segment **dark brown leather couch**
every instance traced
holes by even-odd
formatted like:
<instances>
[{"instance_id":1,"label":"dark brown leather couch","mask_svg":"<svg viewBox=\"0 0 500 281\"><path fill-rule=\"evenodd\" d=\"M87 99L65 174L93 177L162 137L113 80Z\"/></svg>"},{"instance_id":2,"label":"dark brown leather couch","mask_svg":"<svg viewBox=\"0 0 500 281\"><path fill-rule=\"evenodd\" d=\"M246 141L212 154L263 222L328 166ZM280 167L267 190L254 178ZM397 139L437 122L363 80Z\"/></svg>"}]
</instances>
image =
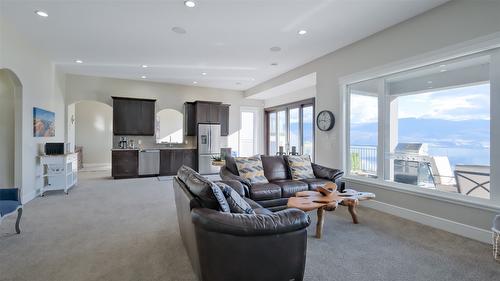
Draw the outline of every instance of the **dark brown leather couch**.
<instances>
[{"instance_id":1,"label":"dark brown leather couch","mask_svg":"<svg viewBox=\"0 0 500 281\"><path fill-rule=\"evenodd\" d=\"M229 281L239 280L243 281L258 280L303 280L306 257L307 239L306 227L310 224L310 219L305 213L297 209L289 209L274 213L264 208L250 199L245 198L256 214L244 214L224 213L217 210L218 206L210 187L211 182L188 167L182 166L174 180L175 200L181 236L195 272L200 280ZM229 185L241 195L245 195L245 189L239 181L228 180L223 182Z\"/></svg>"},{"instance_id":2,"label":"dark brown leather couch","mask_svg":"<svg viewBox=\"0 0 500 281\"><path fill-rule=\"evenodd\" d=\"M233 157L226 157L226 165L221 168L220 175L223 180L236 180L243 184L245 191L245 195L255 201L262 206L273 211L281 210L285 208L289 197L292 197L297 191L314 190L319 186L321 186L328 182L335 182L341 191L344 187L341 178L343 175L343 171L337 169L333 169L312 163L312 167L314 172L315 178L299 180L292 180L286 158L286 156L266 156L262 155L261 158L265 176L269 182L265 184L252 184L246 179L240 177Z\"/></svg>"}]
</instances>

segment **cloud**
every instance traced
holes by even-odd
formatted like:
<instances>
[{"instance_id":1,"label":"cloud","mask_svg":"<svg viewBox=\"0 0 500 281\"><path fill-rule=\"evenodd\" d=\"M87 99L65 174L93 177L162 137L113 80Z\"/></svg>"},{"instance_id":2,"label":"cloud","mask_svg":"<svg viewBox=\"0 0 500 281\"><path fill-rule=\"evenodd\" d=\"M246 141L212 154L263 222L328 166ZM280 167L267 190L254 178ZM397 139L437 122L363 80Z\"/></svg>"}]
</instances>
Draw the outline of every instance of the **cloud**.
<instances>
[{"instance_id":1,"label":"cloud","mask_svg":"<svg viewBox=\"0 0 500 281\"><path fill-rule=\"evenodd\" d=\"M350 98L350 113L351 117L350 121L354 124L363 123L372 123L377 122L378 118L378 98L376 97L352 94Z\"/></svg>"},{"instance_id":2,"label":"cloud","mask_svg":"<svg viewBox=\"0 0 500 281\"><path fill-rule=\"evenodd\" d=\"M490 120L490 101L489 84L478 85L432 92L414 95L402 96L398 98L399 106L398 118L414 118L439 119L457 121L482 119L483 120Z\"/></svg>"}]
</instances>

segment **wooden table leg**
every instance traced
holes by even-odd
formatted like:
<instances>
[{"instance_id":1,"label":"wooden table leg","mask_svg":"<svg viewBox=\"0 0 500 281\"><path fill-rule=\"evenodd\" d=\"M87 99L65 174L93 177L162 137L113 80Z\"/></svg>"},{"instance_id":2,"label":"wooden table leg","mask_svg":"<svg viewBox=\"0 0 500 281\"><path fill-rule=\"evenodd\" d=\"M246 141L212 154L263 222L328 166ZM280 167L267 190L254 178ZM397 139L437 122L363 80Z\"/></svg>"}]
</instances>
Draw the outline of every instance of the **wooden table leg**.
<instances>
[{"instance_id":1,"label":"wooden table leg","mask_svg":"<svg viewBox=\"0 0 500 281\"><path fill-rule=\"evenodd\" d=\"M316 234L316 238L321 239L324 221L325 208L323 207L321 207L317 209L317 219Z\"/></svg>"},{"instance_id":2,"label":"wooden table leg","mask_svg":"<svg viewBox=\"0 0 500 281\"><path fill-rule=\"evenodd\" d=\"M356 211L357 202L355 201L350 201L348 204L348 208L350 215L351 213L352 219L354 224L358 224L359 223L357 215L357 209Z\"/></svg>"}]
</instances>

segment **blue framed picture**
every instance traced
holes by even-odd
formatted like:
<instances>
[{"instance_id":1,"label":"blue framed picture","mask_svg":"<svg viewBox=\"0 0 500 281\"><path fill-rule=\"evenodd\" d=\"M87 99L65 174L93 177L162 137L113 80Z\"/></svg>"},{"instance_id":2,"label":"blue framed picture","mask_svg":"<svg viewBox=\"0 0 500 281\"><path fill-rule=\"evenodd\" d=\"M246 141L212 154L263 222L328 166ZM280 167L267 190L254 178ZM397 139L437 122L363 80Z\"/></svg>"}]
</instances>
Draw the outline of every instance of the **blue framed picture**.
<instances>
[{"instance_id":1,"label":"blue framed picture","mask_svg":"<svg viewBox=\"0 0 500 281\"><path fill-rule=\"evenodd\" d=\"M45 110L40 108L34 107L33 110L33 131L34 137L55 137L55 113L50 111Z\"/></svg>"}]
</instances>

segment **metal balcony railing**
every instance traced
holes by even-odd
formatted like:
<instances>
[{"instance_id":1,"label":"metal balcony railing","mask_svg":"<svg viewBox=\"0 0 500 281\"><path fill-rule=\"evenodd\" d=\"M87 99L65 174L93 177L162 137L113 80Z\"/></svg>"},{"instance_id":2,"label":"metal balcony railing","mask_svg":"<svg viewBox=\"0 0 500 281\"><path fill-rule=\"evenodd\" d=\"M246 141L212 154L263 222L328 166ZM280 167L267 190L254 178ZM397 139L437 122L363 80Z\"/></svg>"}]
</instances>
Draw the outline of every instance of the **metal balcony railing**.
<instances>
[{"instance_id":1,"label":"metal balcony railing","mask_svg":"<svg viewBox=\"0 0 500 281\"><path fill-rule=\"evenodd\" d=\"M363 173L373 175L375 175L377 170L377 147L368 145L351 145L350 148L351 172Z\"/></svg>"}]
</instances>

